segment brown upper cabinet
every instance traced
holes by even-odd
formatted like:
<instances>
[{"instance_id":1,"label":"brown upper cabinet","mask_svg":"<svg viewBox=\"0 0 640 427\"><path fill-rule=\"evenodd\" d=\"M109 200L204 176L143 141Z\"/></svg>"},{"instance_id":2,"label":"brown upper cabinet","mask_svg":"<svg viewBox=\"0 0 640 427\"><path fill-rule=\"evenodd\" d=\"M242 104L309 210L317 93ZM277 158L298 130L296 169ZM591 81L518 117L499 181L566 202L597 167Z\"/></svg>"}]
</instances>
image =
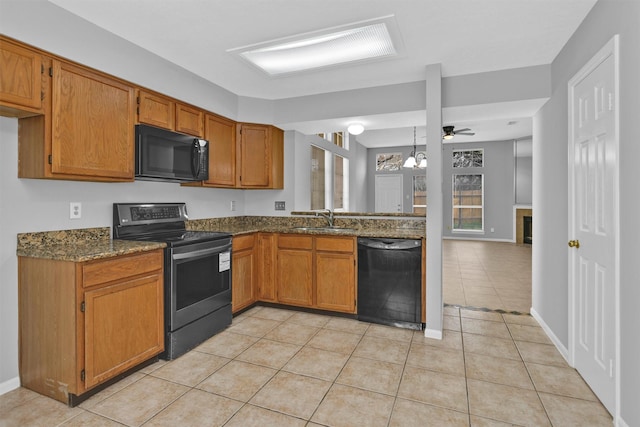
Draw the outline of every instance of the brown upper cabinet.
<instances>
[{"instance_id":1,"label":"brown upper cabinet","mask_svg":"<svg viewBox=\"0 0 640 427\"><path fill-rule=\"evenodd\" d=\"M282 130L270 125L239 123L237 127L237 147L236 178L241 188L283 189L284 184L284 139Z\"/></svg>"},{"instance_id":2,"label":"brown upper cabinet","mask_svg":"<svg viewBox=\"0 0 640 427\"><path fill-rule=\"evenodd\" d=\"M210 152L209 161L209 179L203 183L207 185L225 187L236 187L236 123L228 119L208 113L205 117L205 139L209 141Z\"/></svg>"},{"instance_id":3,"label":"brown upper cabinet","mask_svg":"<svg viewBox=\"0 0 640 427\"><path fill-rule=\"evenodd\" d=\"M240 123L212 114L205 114L205 138L210 142L209 169L209 179L203 182L183 184L189 186L197 186L252 189L282 189L284 184L284 142L283 131L271 125Z\"/></svg>"},{"instance_id":4,"label":"brown upper cabinet","mask_svg":"<svg viewBox=\"0 0 640 427\"><path fill-rule=\"evenodd\" d=\"M143 123L162 128L195 136L200 138L204 138L204 111L199 109L179 102L171 98L146 90L140 89L137 96L138 112L138 122Z\"/></svg>"},{"instance_id":5,"label":"brown upper cabinet","mask_svg":"<svg viewBox=\"0 0 640 427\"><path fill-rule=\"evenodd\" d=\"M137 97L137 104L138 122L171 130L175 130L175 102L170 98L139 89Z\"/></svg>"},{"instance_id":6,"label":"brown upper cabinet","mask_svg":"<svg viewBox=\"0 0 640 427\"><path fill-rule=\"evenodd\" d=\"M24 117L43 112L43 102L44 96L42 83L44 71L43 56L38 52L21 46L6 39L0 38L0 82L0 112L4 115L12 117Z\"/></svg>"},{"instance_id":7,"label":"brown upper cabinet","mask_svg":"<svg viewBox=\"0 0 640 427\"><path fill-rule=\"evenodd\" d=\"M127 83L81 66L53 59L47 75L52 77L46 81L44 108L45 114L19 119L19 161L18 176L22 178L47 178L102 181L132 181L134 177L134 135L135 113L135 89Z\"/></svg>"}]
</instances>

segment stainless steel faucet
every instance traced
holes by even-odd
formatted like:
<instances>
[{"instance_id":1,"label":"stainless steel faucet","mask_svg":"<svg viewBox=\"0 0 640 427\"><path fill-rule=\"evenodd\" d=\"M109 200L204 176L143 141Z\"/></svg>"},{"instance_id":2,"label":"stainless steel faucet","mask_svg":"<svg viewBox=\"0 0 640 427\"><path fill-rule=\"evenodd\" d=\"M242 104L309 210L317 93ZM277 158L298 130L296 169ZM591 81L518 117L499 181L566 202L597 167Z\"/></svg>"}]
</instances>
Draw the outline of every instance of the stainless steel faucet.
<instances>
[{"instance_id":1,"label":"stainless steel faucet","mask_svg":"<svg viewBox=\"0 0 640 427\"><path fill-rule=\"evenodd\" d=\"M329 209L325 209L321 212L316 212L316 217L321 216L327 220L329 228L330 227L334 227L334 212Z\"/></svg>"}]
</instances>

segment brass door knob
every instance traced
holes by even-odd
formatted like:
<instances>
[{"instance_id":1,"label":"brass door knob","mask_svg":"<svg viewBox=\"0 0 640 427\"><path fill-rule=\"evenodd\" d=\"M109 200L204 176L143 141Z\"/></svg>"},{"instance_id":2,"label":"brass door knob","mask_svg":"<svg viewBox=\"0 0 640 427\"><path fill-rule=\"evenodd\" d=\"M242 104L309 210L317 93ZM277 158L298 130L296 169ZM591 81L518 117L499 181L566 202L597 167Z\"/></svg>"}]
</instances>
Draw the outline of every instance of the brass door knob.
<instances>
[{"instance_id":1,"label":"brass door knob","mask_svg":"<svg viewBox=\"0 0 640 427\"><path fill-rule=\"evenodd\" d=\"M581 246L580 245L579 240L571 240L568 242L568 246L571 247L573 247L577 249Z\"/></svg>"}]
</instances>

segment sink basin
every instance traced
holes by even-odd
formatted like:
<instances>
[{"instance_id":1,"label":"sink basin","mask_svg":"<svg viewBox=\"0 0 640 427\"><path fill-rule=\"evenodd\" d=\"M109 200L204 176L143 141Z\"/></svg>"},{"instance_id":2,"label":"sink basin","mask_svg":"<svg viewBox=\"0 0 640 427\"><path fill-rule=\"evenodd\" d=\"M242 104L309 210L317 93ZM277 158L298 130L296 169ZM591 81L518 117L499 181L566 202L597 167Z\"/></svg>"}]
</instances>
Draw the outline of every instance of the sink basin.
<instances>
[{"instance_id":1,"label":"sink basin","mask_svg":"<svg viewBox=\"0 0 640 427\"><path fill-rule=\"evenodd\" d=\"M322 232L347 232L354 231L356 230L352 228L342 227L293 227L292 230L299 231Z\"/></svg>"}]
</instances>

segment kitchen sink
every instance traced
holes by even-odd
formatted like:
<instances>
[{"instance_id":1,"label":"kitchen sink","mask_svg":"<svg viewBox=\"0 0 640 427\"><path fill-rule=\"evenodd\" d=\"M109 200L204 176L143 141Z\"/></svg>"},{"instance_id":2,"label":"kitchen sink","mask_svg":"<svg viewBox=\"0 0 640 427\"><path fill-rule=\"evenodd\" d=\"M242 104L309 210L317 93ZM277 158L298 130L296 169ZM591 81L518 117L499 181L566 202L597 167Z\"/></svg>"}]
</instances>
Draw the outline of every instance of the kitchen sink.
<instances>
[{"instance_id":1,"label":"kitchen sink","mask_svg":"<svg viewBox=\"0 0 640 427\"><path fill-rule=\"evenodd\" d=\"M355 231L355 229L353 228L332 226L332 227L326 226L328 227L295 227L291 228L292 230L299 231L322 232L348 232Z\"/></svg>"}]
</instances>

